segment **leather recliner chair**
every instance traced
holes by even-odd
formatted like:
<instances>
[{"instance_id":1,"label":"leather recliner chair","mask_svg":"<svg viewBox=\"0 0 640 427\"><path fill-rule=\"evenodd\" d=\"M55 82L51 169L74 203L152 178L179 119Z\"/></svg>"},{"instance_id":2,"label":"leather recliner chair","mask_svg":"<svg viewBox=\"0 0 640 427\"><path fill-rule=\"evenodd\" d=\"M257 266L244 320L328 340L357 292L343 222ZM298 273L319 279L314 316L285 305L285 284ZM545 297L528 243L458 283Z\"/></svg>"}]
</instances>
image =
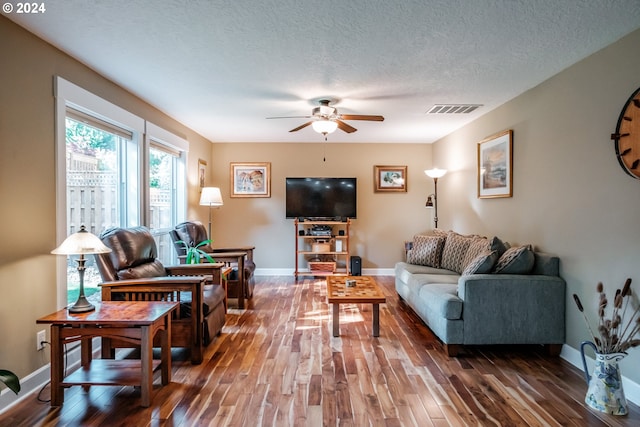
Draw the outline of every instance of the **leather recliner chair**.
<instances>
[{"instance_id":1,"label":"leather recliner chair","mask_svg":"<svg viewBox=\"0 0 640 427\"><path fill-rule=\"evenodd\" d=\"M203 358L203 347L209 343L213 336L220 334L225 322L225 293L221 283L220 271L223 263L211 264L183 265L166 267L157 259L157 248L154 238L147 228L141 226L130 228L112 228L101 233L100 239L113 252L96 255L96 262L102 278L102 297L103 301L120 300L164 300L180 302L177 315L172 319L171 347L187 347L191 349L191 361L195 364L201 363ZM111 347L131 347L130 343L111 341Z\"/></svg>"},{"instance_id":2,"label":"leather recliner chair","mask_svg":"<svg viewBox=\"0 0 640 427\"><path fill-rule=\"evenodd\" d=\"M188 246L192 247L208 239L206 228L200 221L187 221L176 225L170 234L181 263L185 262L186 249L184 245L178 242L185 242ZM254 272L256 267L253 257L254 246L247 246L228 248L215 248L208 244L199 247L202 251L210 254L217 262L218 258L223 258L225 254L242 252L247 253L243 261L244 267L243 271L244 293L245 297L249 299L253 296L255 284ZM237 263L229 262L227 257L222 261L231 264L234 269L228 280L228 292L230 298L238 298L239 275L237 269Z\"/></svg>"}]
</instances>

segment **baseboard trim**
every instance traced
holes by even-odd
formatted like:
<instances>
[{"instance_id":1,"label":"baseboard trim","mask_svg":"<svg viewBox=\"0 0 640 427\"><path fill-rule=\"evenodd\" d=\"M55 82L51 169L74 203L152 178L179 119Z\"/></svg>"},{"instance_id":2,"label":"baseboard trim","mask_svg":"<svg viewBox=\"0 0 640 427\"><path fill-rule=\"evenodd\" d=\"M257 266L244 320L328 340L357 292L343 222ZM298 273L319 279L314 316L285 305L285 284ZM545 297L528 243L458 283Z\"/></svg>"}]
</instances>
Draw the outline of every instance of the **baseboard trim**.
<instances>
[{"instance_id":1,"label":"baseboard trim","mask_svg":"<svg viewBox=\"0 0 640 427\"><path fill-rule=\"evenodd\" d=\"M49 363L21 379L20 378L21 392L17 395L8 389L3 389L0 394L0 415L22 401L32 397L35 399L43 387L49 383L50 379L51 367ZM78 343L67 351L67 370L70 372L80 367L80 347ZM93 339L93 353L94 357L99 358L101 342L100 338Z\"/></svg>"},{"instance_id":2,"label":"baseboard trim","mask_svg":"<svg viewBox=\"0 0 640 427\"><path fill-rule=\"evenodd\" d=\"M633 381L622 375L622 384L627 401L640 406L640 384ZM583 365L580 351L564 343L560 356L562 358L577 368L584 373ZM595 363L594 359L588 356L586 357L588 370L593 370ZM586 394L587 387L585 378L585 392ZM624 374L624 369L622 369L622 373Z\"/></svg>"}]
</instances>

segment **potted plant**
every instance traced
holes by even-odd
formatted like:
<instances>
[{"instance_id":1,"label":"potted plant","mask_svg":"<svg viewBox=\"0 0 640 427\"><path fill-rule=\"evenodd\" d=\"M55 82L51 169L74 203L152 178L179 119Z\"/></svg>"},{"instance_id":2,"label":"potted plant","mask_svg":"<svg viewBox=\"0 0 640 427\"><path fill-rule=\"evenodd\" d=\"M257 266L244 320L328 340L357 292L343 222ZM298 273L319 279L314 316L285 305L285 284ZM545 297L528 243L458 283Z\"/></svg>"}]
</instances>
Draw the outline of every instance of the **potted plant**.
<instances>
[{"instance_id":1,"label":"potted plant","mask_svg":"<svg viewBox=\"0 0 640 427\"><path fill-rule=\"evenodd\" d=\"M203 246L208 245L213 241L208 239L201 242L196 245L190 244L184 241L180 240L175 243L183 245L185 249L185 253L186 257L185 262L187 264L200 264L202 258L204 258L211 263L215 263L215 260L207 253L200 248Z\"/></svg>"},{"instance_id":2,"label":"potted plant","mask_svg":"<svg viewBox=\"0 0 640 427\"><path fill-rule=\"evenodd\" d=\"M0 381L4 384L17 395L21 389L19 379L13 372L6 370L0 369Z\"/></svg>"}]
</instances>

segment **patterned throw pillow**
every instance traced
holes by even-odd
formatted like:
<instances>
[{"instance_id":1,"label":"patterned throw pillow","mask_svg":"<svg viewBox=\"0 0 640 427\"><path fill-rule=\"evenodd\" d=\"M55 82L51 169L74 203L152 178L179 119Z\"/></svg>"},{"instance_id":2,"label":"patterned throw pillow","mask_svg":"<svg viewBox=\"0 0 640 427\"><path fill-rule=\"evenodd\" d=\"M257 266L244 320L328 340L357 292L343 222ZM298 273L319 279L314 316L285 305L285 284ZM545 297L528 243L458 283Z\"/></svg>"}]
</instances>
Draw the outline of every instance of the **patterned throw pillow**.
<instances>
[{"instance_id":1,"label":"patterned throw pillow","mask_svg":"<svg viewBox=\"0 0 640 427\"><path fill-rule=\"evenodd\" d=\"M463 236L452 231L450 231L447 236L444 246L442 255L441 266L442 268L460 273L465 269L463 264L466 252L474 238Z\"/></svg>"},{"instance_id":2,"label":"patterned throw pillow","mask_svg":"<svg viewBox=\"0 0 640 427\"><path fill-rule=\"evenodd\" d=\"M472 239L472 240L465 254L463 259L462 266L463 270L473 261L480 255L487 252L491 252L490 243L488 239L481 237L476 237Z\"/></svg>"},{"instance_id":3,"label":"patterned throw pillow","mask_svg":"<svg viewBox=\"0 0 640 427\"><path fill-rule=\"evenodd\" d=\"M414 237L412 249L408 253L407 262L411 264L421 265L439 268L444 244L445 238L441 236L427 235L416 235Z\"/></svg>"},{"instance_id":4,"label":"patterned throw pillow","mask_svg":"<svg viewBox=\"0 0 640 427\"><path fill-rule=\"evenodd\" d=\"M532 270L535 260L534 254L530 245L526 245L522 246L515 246L506 250L495 265L493 269L493 273L510 274L527 274Z\"/></svg>"},{"instance_id":5,"label":"patterned throw pillow","mask_svg":"<svg viewBox=\"0 0 640 427\"><path fill-rule=\"evenodd\" d=\"M462 273L463 277L464 275L481 274L490 273L492 268L498 257L497 251L486 251L478 255L467 265Z\"/></svg>"}]
</instances>

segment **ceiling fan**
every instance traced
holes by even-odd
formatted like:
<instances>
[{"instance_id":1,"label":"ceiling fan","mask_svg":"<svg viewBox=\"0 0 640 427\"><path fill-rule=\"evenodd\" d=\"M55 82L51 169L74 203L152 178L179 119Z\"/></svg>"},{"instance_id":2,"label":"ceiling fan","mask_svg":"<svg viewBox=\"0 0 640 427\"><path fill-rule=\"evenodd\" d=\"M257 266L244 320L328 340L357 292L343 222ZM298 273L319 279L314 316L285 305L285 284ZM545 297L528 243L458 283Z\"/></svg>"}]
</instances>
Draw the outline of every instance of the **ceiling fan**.
<instances>
[{"instance_id":1,"label":"ceiling fan","mask_svg":"<svg viewBox=\"0 0 640 427\"><path fill-rule=\"evenodd\" d=\"M357 131L356 128L344 122L344 120L384 121L384 117L379 115L364 115L340 114L336 108L329 105L331 100L322 99L318 101L320 106L313 108L311 115L303 116L273 117L269 117L266 119L297 118L310 118L311 120L289 131L290 132L295 132L311 125L315 131L324 135L326 140L326 135L333 132L338 128L345 132L350 133Z\"/></svg>"}]
</instances>

